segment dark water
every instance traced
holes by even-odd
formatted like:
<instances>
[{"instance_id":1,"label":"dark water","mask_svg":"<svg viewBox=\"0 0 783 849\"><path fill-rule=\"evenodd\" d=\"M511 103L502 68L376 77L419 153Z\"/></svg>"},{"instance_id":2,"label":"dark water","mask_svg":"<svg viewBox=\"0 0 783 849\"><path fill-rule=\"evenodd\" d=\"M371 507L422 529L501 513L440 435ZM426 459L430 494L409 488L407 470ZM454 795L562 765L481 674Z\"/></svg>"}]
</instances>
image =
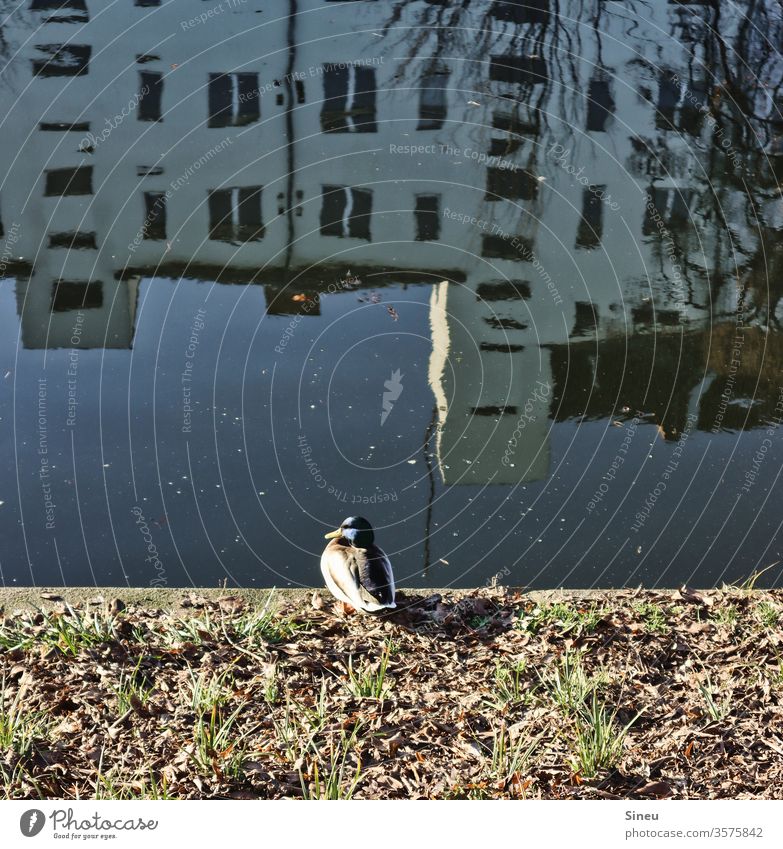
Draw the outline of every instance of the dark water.
<instances>
[{"instance_id":1,"label":"dark water","mask_svg":"<svg viewBox=\"0 0 783 849\"><path fill-rule=\"evenodd\" d=\"M293 585L318 583L323 534L351 514L369 517L402 585L482 585L498 572L502 582L537 586L710 585L765 569L763 583L780 585L783 382L783 257L781 9L779 3L569 2L325 2L321 0L148 3L110 8L87 2L2 3L2 183L0 187L0 575L4 584Z\"/></svg>"}]
</instances>

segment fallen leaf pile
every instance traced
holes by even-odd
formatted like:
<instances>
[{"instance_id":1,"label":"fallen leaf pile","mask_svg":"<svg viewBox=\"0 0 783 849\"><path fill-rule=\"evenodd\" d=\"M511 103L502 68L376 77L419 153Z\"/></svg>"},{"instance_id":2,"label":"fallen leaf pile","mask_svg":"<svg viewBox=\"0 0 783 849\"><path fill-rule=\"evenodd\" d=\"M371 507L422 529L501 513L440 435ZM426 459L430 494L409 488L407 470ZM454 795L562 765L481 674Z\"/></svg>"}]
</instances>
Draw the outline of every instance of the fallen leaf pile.
<instances>
[{"instance_id":1,"label":"fallen leaf pile","mask_svg":"<svg viewBox=\"0 0 783 849\"><path fill-rule=\"evenodd\" d=\"M0 622L0 778L5 798L783 798L783 592L728 588L710 591L630 591L538 597L494 588L425 597L399 593L397 610L378 617L351 614L316 592L311 603L251 605L239 593L210 600L190 593L177 611L163 611L101 598L73 607L51 595L38 612L5 611Z\"/></svg>"}]
</instances>

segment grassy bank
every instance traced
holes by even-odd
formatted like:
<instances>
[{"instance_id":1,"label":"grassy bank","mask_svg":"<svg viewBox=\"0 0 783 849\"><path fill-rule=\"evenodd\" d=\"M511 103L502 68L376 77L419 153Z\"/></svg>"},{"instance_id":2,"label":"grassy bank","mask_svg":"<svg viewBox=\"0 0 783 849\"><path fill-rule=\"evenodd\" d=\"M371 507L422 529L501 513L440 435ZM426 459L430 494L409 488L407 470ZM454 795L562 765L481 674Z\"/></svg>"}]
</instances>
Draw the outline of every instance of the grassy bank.
<instances>
[{"instance_id":1,"label":"grassy bank","mask_svg":"<svg viewBox=\"0 0 783 849\"><path fill-rule=\"evenodd\" d=\"M385 618L347 615L319 594L264 601L257 595L183 596L181 604L164 610L135 600L48 597L38 609L4 609L0 627L0 781L6 798L783 798L783 592L727 588L713 591L629 591L537 597L497 590L400 598L400 610Z\"/></svg>"}]
</instances>

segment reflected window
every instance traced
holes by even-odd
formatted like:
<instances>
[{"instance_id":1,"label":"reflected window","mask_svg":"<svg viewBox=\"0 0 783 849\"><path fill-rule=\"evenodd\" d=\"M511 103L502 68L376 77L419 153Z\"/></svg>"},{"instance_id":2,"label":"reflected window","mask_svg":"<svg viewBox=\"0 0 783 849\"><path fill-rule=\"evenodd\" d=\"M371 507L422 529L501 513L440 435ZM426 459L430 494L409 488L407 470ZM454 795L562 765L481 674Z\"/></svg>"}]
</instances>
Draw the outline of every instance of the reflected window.
<instances>
[{"instance_id":1,"label":"reflected window","mask_svg":"<svg viewBox=\"0 0 783 849\"><path fill-rule=\"evenodd\" d=\"M90 249L97 249L96 238L95 232L70 231L72 232L53 233L48 235L48 248L64 248L69 250Z\"/></svg>"},{"instance_id":2,"label":"reflected window","mask_svg":"<svg viewBox=\"0 0 783 849\"><path fill-rule=\"evenodd\" d=\"M156 165L154 166L137 166L136 171L137 177L159 176L164 174L164 169L162 166Z\"/></svg>"},{"instance_id":3,"label":"reflected window","mask_svg":"<svg viewBox=\"0 0 783 849\"><path fill-rule=\"evenodd\" d=\"M86 11L86 4L85 0L31 0L30 7L31 11L44 11L64 9L70 9L82 11Z\"/></svg>"},{"instance_id":4,"label":"reflected window","mask_svg":"<svg viewBox=\"0 0 783 849\"><path fill-rule=\"evenodd\" d=\"M510 138L496 138L494 137L490 139L490 145L489 152L490 156L496 156L502 158L512 155L520 148L522 143L520 139Z\"/></svg>"},{"instance_id":5,"label":"reflected window","mask_svg":"<svg viewBox=\"0 0 783 849\"><path fill-rule=\"evenodd\" d=\"M585 302L577 301L575 304L575 320L573 329L571 335L573 337L581 337L594 335L597 331L598 323L598 312L596 306L591 302Z\"/></svg>"},{"instance_id":6,"label":"reflected window","mask_svg":"<svg viewBox=\"0 0 783 849\"><path fill-rule=\"evenodd\" d=\"M145 121L162 121L161 110L163 87L163 75L159 72L144 71L139 73L139 79L140 83L139 90L140 97L137 109L138 120Z\"/></svg>"},{"instance_id":7,"label":"reflected window","mask_svg":"<svg viewBox=\"0 0 783 849\"><path fill-rule=\"evenodd\" d=\"M447 114L447 107L446 98L449 73L444 69L434 69L424 74L420 82L419 111L419 119L416 130L429 130L441 128Z\"/></svg>"},{"instance_id":8,"label":"reflected window","mask_svg":"<svg viewBox=\"0 0 783 849\"><path fill-rule=\"evenodd\" d=\"M506 54L508 55L492 56L490 66L490 80L502 82L533 85L546 82L548 78L547 73L546 63L543 57L539 55Z\"/></svg>"},{"instance_id":9,"label":"reflected window","mask_svg":"<svg viewBox=\"0 0 783 849\"><path fill-rule=\"evenodd\" d=\"M488 342L484 341L480 343L479 348L482 351L505 353L514 353L524 351L524 345L505 342Z\"/></svg>"},{"instance_id":10,"label":"reflected window","mask_svg":"<svg viewBox=\"0 0 783 849\"><path fill-rule=\"evenodd\" d=\"M101 308L103 304L103 283L99 281L74 281L56 280L52 286L51 312L64 312L77 310Z\"/></svg>"},{"instance_id":11,"label":"reflected window","mask_svg":"<svg viewBox=\"0 0 783 849\"><path fill-rule=\"evenodd\" d=\"M78 167L54 169L45 172L45 195L50 197L77 195L92 195L92 166L76 166Z\"/></svg>"},{"instance_id":12,"label":"reflected window","mask_svg":"<svg viewBox=\"0 0 783 849\"><path fill-rule=\"evenodd\" d=\"M262 186L248 186L214 190L209 192L208 200L210 235L211 240L241 243L260 240L264 235L264 227L262 217Z\"/></svg>"},{"instance_id":13,"label":"reflected window","mask_svg":"<svg viewBox=\"0 0 783 849\"><path fill-rule=\"evenodd\" d=\"M35 49L45 56L33 60L33 74L42 77L65 76L76 76L88 74L91 49L90 45L77 45L51 44L49 45L37 45Z\"/></svg>"},{"instance_id":14,"label":"reflected window","mask_svg":"<svg viewBox=\"0 0 783 849\"><path fill-rule=\"evenodd\" d=\"M679 102L681 93L680 82L674 79L674 75L671 71L663 69L659 81L656 121L656 125L660 128L667 129L673 126L675 110Z\"/></svg>"},{"instance_id":15,"label":"reflected window","mask_svg":"<svg viewBox=\"0 0 783 849\"><path fill-rule=\"evenodd\" d=\"M604 72L599 72L589 83L587 98L586 130L590 132L605 132L608 120L614 114L615 104L611 89L609 76Z\"/></svg>"},{"instance_id":16,"label":"reflected window","mask_svg":"<svg viewBox=\"0 0 783 849\"><path fill-rule=\"evenodd\" d=\"M420 194L416 196L415 218L416 224L416 241L434 241L440 239L440 195Z\"/></svg>"},{"instance_id":17,"label":"reflected window","mask_svg":"<svg viewBox=\"0 0 783 849\"><path fill-rule=\"evenodd\" d=\"M376 93L375 70L367 66L343 64L324 64L324 102L321 113L321 128L324 133L341 132L376 132Z\"/></svg>"},{"instance_id":18,"label":"reflected window","mask_svg":"<svg viewBox=\"0 0 783 849\"><path fill-rule=\"evenodd\" d=\"M66 14L56 15L51 15L43 20L43 23L84 23L89 21L86 4L85 0L31 0L30 7L30 11L39 11L62 12Z\"/></svg>"},{"instance_id":19,"label":"reflected window","mask_svg":"<svg viewBox=\"0 0 783 849\"><path fill-rule=\"evenodd\" d=\"M40 122L39 127L39 131L58 132L88 132L90 129L90 122Z\"/></svg>"},{"instance_id":20,"label":"reflected window","mask_svg":"<svg viewBox=\"0 0 783 849\"><path fill-rule=\"evenodd\" d=\"M684 225L690 223L690 201L693 194L691 190L682 190L675 188L662 188L654 186L648 190L642 231L645 236L655 235L671 239L669 227L673 227L674 231L681 231Z\"/></svg>"},{"instance_id":21,"label":"reflected window","mask_svg":"<svg viewBox=\"0 0 783 849\"><path fill-rule=\"evenodd\" d=\"M634 323L647 326L653 326L657 324L664 326L678 326L681 322L681 314L679 310L673 310L655 309L654 305L652 301L648 301L638 306L632 308L632 318Z\"/></svg>"},{"instance_id":22,"label":"reflected window","mask_svg":"<svg viewBox=\"0 0 783 849\"><path fill-rule=\"evenodd\" d=\"M488 416L495 417L503 415L517 415L518 409L516 405L483 405L469 408L470 415L479 416Z\"/></svg>"},{"instance_id":23,"label":"reflected window","mask_svg":"<svg viewBox=\"0 0 783 849\"><path fill-rule=\"evenodd\" d=\"M539 125L531 114L527 118L521 117L515 113L511 113L496 111L493 115L492 125L494 129L504 131L516 136L537 136L539 133Z\"/></svg>"},{"instance_id":24,"label":"reflected window","mask_svg":"<svg viewBox=\"0 0 783 849\"><path fill-rule=\"evenodd\" d=\"M691 80L688 84L683 102L680 108L677 123L678 128L694 136L700 136L705 116L708 111L708 86L706 80Z\"/></svg>"},{"instance_id":25,"label":"reflected window","mask_svg":"<svg viewBox=\"0 0 783 849\"><path fill-rule=\"evenodd\" d=\"M166 240L166 196L165 192L144 192L145 215L144 224L142 228L142 235L145 240Z\"/></svg>"},{"instance_id":26,"label":"reflected window","mask_svg":"<svg viewBox=\"0 0 783 849\"><path fill-rule=\"evenodd\" d=\"M493 316L489 317L484 317L484 322L494 329L505 330L525 330L529 326L513 318L508 318Z\"/></svg>"},{"instance_id":27,"label":"reflected window","mask_svg":"<svg viewBox=\"0 0 783 849\"><path fill-rule=\"evenodd\" d=\"M372 209L372 192L368 190L342 186L324 185L322 189L322 204L320 218L320 233L324 236L349 237L371 241L370 224Z\"/></svg>"},{"instance_id":28,"label":"reflected window","mask_svg":"<svg viewBox=\"0 0 783 849\"><path fill-rule=\"evenodd\" d=\"M301 189L294 192L295 202L290 208L286 202L286 193L280 191L277 195L277 214L282 216L292 211L296 217L301 217L303 210L304 193Z\"/></svg>"},{"instance_id":29,"label":"reflected window","mask_svg":"<svg viewBox=\"0 0 783 849\"><path fill-rule=\"evenodd\" d=\"M525 299L531 298L531 287L529 281L514 279L510 280L500 279L479 284L476 291L476 301L511 301Z\"/></svg>"},{"instance_id":30,"label":"reflected window","mask_svg":"<svg viewBox=\"0 0 783 849\"><path fill-rule=\"evenodd\" d=\"M600 245L603 231L603 215L604 203L602 199L606 189L606 185L592 185L583 189L582 198L582 215L577 231L575 247L579 249L594 249Z\"/></svg>"},{"instance_id":31,"label":"reflected window","mask_svg":"<svg viewBox=\"0 0 783 849\"><path fill-rule=\"evenodd\" d=\"M656 126L660 129L666 130L674 128L687 132L692 135L700 135L705 114L708 110L708 86L705 80L682 80L671 70L663 69L660 74L656 118Z\"/></svg>"},{"instance_id":32,"label":"reflected window","mask_svg":"<svg viewBox=\"0 0 783 849\"><path fill-rule=\"evenodd\" d=\"M491 16L498 20L506 21L517 24L542 24L548 22L550 0L495 0L490 10Z\"/></svg>"},{"instance_id":33,"label":"reflected window","mask_svg":"<svg viewBox=\"0 0 783 849\"><path fill-rule=\"evenodd\" d=\"M243 126L258 121L260 117L259 92L259 78L257 73L223 73L225 74L209 74L208 108L209 112L208 127L213 128L235 126Z\"/></svg>"},{"instance_id":34,"label":"reflected window","mask_svg":"<svg viewBox=\"0 0 783 849\"><path fill-rule=\"evenodd\" d=\"M514 260L528 260L532 254L532 241L521 236L507 237L497 235L482 235L482 256L486 258L500 258Z\"/></svg>"},{"instance_id":35,"label":"reflected window","mask_svg":"<svg viewBox=\"0 0 783 849\"><path fill-rule=\"evenodd\" d=\"M536 197L538 190L538 180L528 172L520 168L487 168L487 174L485 199L489 201L498 201L503 199L514 200L531 200Z\"/></svg>"}]
</instances>

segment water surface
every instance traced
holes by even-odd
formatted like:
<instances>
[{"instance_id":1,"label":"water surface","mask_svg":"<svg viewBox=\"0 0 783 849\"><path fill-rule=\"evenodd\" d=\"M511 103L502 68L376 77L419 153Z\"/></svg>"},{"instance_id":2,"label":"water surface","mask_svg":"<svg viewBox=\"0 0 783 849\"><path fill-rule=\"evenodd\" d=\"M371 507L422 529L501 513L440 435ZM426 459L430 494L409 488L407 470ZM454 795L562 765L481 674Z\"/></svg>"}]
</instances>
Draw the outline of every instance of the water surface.
<instances>
[{"instance_id":1,"label":"water surface","mask_svg":"<svg viewBox=\"0 0 783 849\"><path fill-rule=\"evenodd\" d=\"M3 4L0 292L0 574L3 584L296 586L318 584L323 534L351 514L370 518L403 586L483 585L493 580L535 586L716 585L765 569L763 583L780 584L783 383L781 193L781 8L776 2L712 4L662 2L323 2L149 3L114 9L88 1Z\"/></svg>"}]
</instances>

